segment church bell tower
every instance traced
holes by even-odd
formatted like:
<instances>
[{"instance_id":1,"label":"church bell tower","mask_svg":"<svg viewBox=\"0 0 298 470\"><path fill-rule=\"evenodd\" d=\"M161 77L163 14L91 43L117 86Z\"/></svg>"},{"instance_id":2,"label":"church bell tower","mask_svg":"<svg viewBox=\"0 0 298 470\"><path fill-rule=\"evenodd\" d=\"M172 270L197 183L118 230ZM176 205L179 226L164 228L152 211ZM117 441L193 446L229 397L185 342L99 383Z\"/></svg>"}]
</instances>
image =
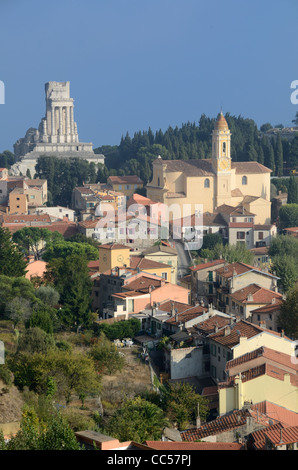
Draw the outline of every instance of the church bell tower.
<instances>
[{"instance_id":1,"label":"church bell tower","mask_svg":"<svg viewBox=\"0 0 298 470\"><path fill-rule=\"evenodd\" d=\"M231 204L231 150L230 146L231 140L231 134L226 120L221 111L218 118L212 133L212 164L216 175L215 182L215 206L217 207L223 204Z\"/></svg>"},{"instance_id":2,"label":"church bell tower","mask_svg":"<svg viewBox=\"0 0 298 470\"><path fill-rule=\"evenodd\" d=\"M231 157L230 155L231 151L230 146L231 138L231 134L227 122L221 111L219 116L214 129L212 133L212 160L214 169L216 173L225 172L230 172L231 168Z\"/></svg>"}]
</instances>

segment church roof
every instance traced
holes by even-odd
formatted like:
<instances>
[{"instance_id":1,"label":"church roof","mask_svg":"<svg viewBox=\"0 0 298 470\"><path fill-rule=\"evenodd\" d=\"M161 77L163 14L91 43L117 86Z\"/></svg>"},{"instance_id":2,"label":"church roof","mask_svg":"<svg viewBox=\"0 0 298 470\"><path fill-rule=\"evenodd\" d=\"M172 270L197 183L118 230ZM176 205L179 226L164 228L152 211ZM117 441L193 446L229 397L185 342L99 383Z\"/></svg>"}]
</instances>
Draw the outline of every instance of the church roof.
<instances>
[{"instance_id":1,"label":"church roof","mask_svg":"<svg viewBox=\"0 0 298 470\"><path fill-rule=\"evenodd\" d=\"M255 161L252 161L248 162L232 162L231 167L236 170L236 174L247 174L264 173L268 173L272 172L272 170L259 163Z\"/></svg>"},{"instance_id":2,"label":"church roof","mask_svg":"<svg viewBox=\"0 0 298 470\"><path fill-rule=\"evenodd\" d=\"M187 176L191 176L195 177L200 176L215 176L215 171L212 163L213 159L201 159L179 160L163 160L159 158L154 161L154 165L155 163L162 164L166 166L166 172L182 172ZM235 170L236 174L261 174L269 173L273 170L271 170L258 162L253 161L249 162L231 162L231 168Z\"/></svg>"}]
</instances>

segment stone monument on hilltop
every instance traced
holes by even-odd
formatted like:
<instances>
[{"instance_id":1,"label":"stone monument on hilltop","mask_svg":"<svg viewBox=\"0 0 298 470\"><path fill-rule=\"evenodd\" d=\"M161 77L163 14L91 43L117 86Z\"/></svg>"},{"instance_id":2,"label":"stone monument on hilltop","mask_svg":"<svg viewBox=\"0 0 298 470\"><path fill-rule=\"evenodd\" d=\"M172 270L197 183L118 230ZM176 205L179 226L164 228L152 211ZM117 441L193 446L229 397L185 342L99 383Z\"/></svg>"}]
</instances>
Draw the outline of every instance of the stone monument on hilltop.
<instances>
[{"instance_id":1,"label":"stone monument on hilltop","mask_svg":"<svg viewBox=\"0 0 298 470\"><path fill-rule=\"evenodd\" d=\"M77 157L88 160L89 162L93 161L95 164L104 163L104 156L100 154L95 154L92 147L92 143L85 143L79 142L77 127L74 117L74 100L70 96L70 82L54 82L53 81L45 83L46 106L46 112L39 125L38 129L30 128L26 133L25 137L18 140L14 145L14 153L20 160L11 169L13 174L25 174L28 168L34 177L36 163L39 156L43 155L50 156L55 156L61 158Z\"/></svg>"}]
</instances>

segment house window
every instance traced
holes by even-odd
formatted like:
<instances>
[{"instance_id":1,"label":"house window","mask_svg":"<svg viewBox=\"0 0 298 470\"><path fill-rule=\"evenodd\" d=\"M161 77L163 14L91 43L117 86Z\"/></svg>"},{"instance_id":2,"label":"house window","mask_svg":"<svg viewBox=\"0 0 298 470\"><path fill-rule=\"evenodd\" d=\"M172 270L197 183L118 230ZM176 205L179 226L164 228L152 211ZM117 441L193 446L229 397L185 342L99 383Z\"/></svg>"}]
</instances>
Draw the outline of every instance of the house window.
<instances>
[{"instance_id":1,"label":"house window","mask_svg":"<svg viewBox=\"0 0 298 470\"><path fill-rule=\"evenodd\" d=\"M167 272L163 272L162 274L162 278L166 280L167 280Z\"/></svg>"},{"instance_id":2,"label":"house window","mask_svg":"<svg viewBox=\"0 0 298 470\"><path fill-rule=\"evenodd\" d=\"M130 185L126 185L125 188L127 190L131 189L130 188Z\"/></svg>"},{"instance_id":3,"label":"house window","mask_svg":"<svg viewBox=\"0 0 298 470\"><path fill-rule=\"evenodd\" d=\"M209 188L210 186L210 181L207 177L204 182L204 186L205 188Z\"/></svg>"},{"instance_id":4,"label":"house window","mask_svg":"<svg viewBox=\"0 0 298 470\"><path fill-rule=\"evenodd\" d=\"M213 285L210 284L209 287L209 293L210 295L213 294Z\"/></svg>"},{"instance_id":5,"label":"house window","mask_svg":"<svg viewBox=\"0 0 298 470\"><path fill-rule=\"evenodd\" d=\"M216 378L216 367L212 365L211 368L211 376L214 378Z\"/></svg>"},{"instance_id":6,"label":"house window","mask_svg":"<svg viewBox=\"0 0 298 470\"><path fill-rule=\"evenodd\" d=\"M247 176L243 176L242 179L242 185L247 185Z\"/></svg>"},{"instance_id":7,"label":"house window","mask_svg":"<svg viewBox=\"0 0 298 470\"><path fill-rule=\"evenodd\" d=\"M119 191L120 190L122 189L122 185L120 183L118 186Z\"/></svg>"},{"instance_id":8,"label":"house window","mask_svg":"<svg viewBox=\"0 0 298 470\"><path fill-rule=\"evenodd\" d=\"M258 232L258 238L259 240L263 240L263 234L264 236L263 232Z\"/></svg>"},{"instance_id":9,"label":"house window","mask_svg":"<svg viewBox=\"0 0 298 470\"><path fill-rule=\"evenodd\" d=\"M242 232L237 232L237 240L244 240L245 238L245 232L240 231Z\"/></svg>"}]
</instances>

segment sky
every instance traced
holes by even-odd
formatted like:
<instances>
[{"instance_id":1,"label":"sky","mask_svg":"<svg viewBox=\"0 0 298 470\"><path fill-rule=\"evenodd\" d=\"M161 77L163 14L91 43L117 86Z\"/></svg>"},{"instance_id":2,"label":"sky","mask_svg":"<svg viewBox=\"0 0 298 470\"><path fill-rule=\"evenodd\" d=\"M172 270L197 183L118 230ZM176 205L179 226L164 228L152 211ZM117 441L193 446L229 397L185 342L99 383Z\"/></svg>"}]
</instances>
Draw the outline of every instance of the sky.
<instances>
[{"instance_id":1,"label":"sky","mask_svg":"<svg viewBox=\"0 0 298 470\"><path fill-rule=\"evenodd\" d=\"M298 109L298 105L291 102L291 83L298 79L297 0L52 0L48 3L37 0L0 0L0 80L5 84L5 103L0 105L0 152L6 149L13 151L13 145L31 127L37 128L45 112L45 83L49 81L70 81L70 94L75 104L74 112L80 142L92 142L94 148L104 145L119 145L122 136L128 132L130 136L139 131L166 129L170 126L175 127L187 122L198 122L202 113L213 119L221 109L233 115L253 119L258 126L267 122L289 126Z\"/></svg>"}]
</instances>

